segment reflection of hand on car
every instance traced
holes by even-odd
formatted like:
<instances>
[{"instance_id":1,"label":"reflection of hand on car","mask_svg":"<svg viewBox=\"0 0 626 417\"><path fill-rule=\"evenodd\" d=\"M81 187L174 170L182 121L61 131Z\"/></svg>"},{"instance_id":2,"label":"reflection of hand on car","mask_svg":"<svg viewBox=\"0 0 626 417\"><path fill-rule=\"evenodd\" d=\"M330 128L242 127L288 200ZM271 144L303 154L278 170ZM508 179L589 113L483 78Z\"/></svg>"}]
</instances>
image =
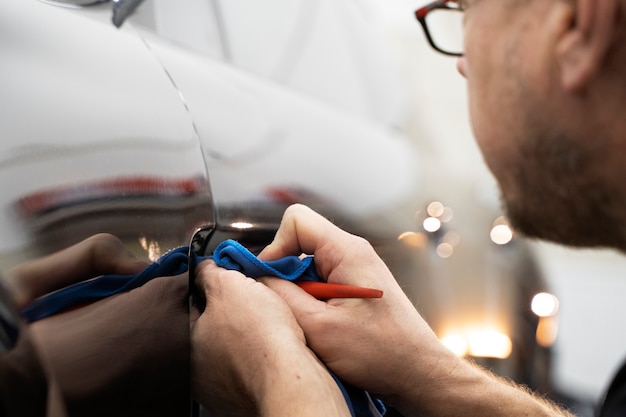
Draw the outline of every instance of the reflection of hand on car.
<instances>
[{"instance_id":1,"label":"reflection of hand on car","mask_svg":"<svg viewBox=\"0 0 626 417\"><path fill-rule=\"evenodd\" d=\"M17 340L13 346L7 346L3 345L0 349L0 415L7 416L44 416L55 417L65 415L61 411L53 413L47 405L53 398L58 400L60 396L53 396L57 391L51 392L52 382L46 374L39 356L33 342L31 333L28 328L20 324L15 329L11 323L12 330L16 329ZM12 301L2 297L0 305L5 311L12 308ZM59 400L54 405L59 406Z\"/></svg>"},{"instance_id":2,"label":"reflection of hand on car","mask_svg":"<svg viewBox=\"0 0 626 417\"><path fill-rule=\"evenodd\" d=\"M7 287L12 293L17 305L21 308L25 306L36 298L74 283L106 274L133 274L142 270L148 264L133 257L120 240L115 236L108 234L97 234L65 249L48 256L27 261L13 268L6 280Z\"/></svg>"},{"instance_id":3,"label":"reflection of hand on car","mask_svg":"<svg viewBox=\"0 0 626 417\"><path fill-rule=\"evenodd\" d=\"M289 308L280 297L264 285L235 271L228 271L217 266L211 261L205 261L196 268L196 282L206 299L206 308L192 327L192 387L195 398L214 415L231 416L283 415L288 416L329 416L350 415L345 400L335 381L313 352L307 347L304 335Z\"/></svg>"},{"instance_id":4,"label":"reflection of hand on car","mask_svg":"<svg viewBox=\"0 0 626 417\"><path fill-rule=\"evenodd\" d=\"M59 387L69 415L101 416L148 415L185 415L189 408L189 327L187 274L154 280L138 288L37 321L29 325L37 348ZM23 263L12 270L8 285L21 308L37 297L74 283L106 274L133 274L142 270L147 264L132 257L120 240L109 234L98 234L55 254Z\"/></svg>"}]
</instances>

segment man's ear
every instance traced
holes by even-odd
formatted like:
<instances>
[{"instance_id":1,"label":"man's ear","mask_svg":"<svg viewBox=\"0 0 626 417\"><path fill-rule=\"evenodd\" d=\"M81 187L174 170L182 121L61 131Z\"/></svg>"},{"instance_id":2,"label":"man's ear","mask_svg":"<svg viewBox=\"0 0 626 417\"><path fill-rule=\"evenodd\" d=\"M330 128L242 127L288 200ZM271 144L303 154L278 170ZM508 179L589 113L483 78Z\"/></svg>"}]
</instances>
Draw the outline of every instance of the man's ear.
<instances>
[{"instance_id":1,"label":"man's ear","mask_svg":"<svg viewBox=\"0 0 626 417\"><path fill-rule=\"evenodd\" d=\"M557 57L560 69L561 83L566 90L575 92L584 89L587 85L600 70L616 34L617 15L619 7L619 0L574 0L571 27L564 33L557 46Z\"/></svg>"}]
</instances>

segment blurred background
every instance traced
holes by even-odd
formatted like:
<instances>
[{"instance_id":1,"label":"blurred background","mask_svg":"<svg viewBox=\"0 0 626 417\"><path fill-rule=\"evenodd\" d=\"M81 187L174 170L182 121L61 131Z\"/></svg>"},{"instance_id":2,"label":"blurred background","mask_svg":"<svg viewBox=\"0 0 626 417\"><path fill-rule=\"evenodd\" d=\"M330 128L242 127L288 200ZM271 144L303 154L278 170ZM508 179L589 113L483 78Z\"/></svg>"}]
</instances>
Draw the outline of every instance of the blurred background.
<instances>
[{"instance_id":1,"label":"blurred background","mask_svg":"<svg viewBox=\"0 0 626 417\"><path fill-rule=\"evenodd\" d=\"M4 113L0 179L7 200L0 223L4 235L16 238L0 247L0 273L35 253L23 250L33 237L49 244L47 252L69 243L96 231L127 232L138 255L153 258L169 247L184 243L197 225L259 225L271 230L285 204L298 201L311 205L347 229L370 239L429 323L450 349L572 406L579 416L589 416L624 356L626 337L616 324L626 313L625 257L610 251L572 250L515 236L501 210L497 185L483 163L470 129L464 79L457 73L455 59L435 53L427 43L413 14L426 0L376 0L145 0L119 29L112 26L109 2L7 0L4 5L2 52L14 58L0 70L9 101L3 109L32 109L35 102L45 123L36 126ZM120 191L110 178L138 173L127 160L147 154L154 163L142 176L166 176L167 201L158 198L158 207L167 212L169 223L162 223L156 214L144 225L135 205L117 229L107 229L102 203ZM81 141L87 159L72 168L93 173L79 188L59 188L77 179L67 169L71 155L57 150L72 149ZM65 114L83 114L86 96L102 98L88 117L64 131L58 129ZM186 206L181 222L169 204L190 190L177 179L192 178L194 204ZM41 156L53 168L43 182L24 167ZM86 219L95 207L102 216L97 224L76 226L76 212ZM33 74L41 88L35 90L23 69L47 68L46 74ZM55 47L62 51L57 75L49 69ZM142 183L151 194L164 192L163 181ZM94 175L94 165L111 151L111 163ZM137 198L137 183L123 183L123 191ZM68 90L57 80L69 78L80 86ZM23 236L21 222L29 225L29 236ZM150 133L130 127L151 125ZM167 163L173 153L182 164ZM41 99L42 91L47 92L48 108ZM147 140L158 136L158 147ZM93 183L102 187L94 196Z\"/></svg>"},{"instance_id":2,"label":"blurred background","mask_svg":"<svg viewBox=\"0 0 626 417\"><path fill-rule=\"evenodd\" d=\"M412 19L411 11L425 2L394 0L378 4L383 16L387 45L392 54L395 67L403 76L405 87L414 92L412 107L414 125L411 135L423 148L433 150L432 157L437 170L432 171L423 185L446 201L453 201L459 210L475 210L493 214L499 211L498 192L477 151L468 123L464 81L456 71L454 60L433 52L426 43L419 28ZM625 358L626 338L616 325L626 312L623 296L626 292L626 283L623 279L626 263L624 256L611 250L586 250L570 249L547 243L533 241L528 242L531 254L550 291L558 297L558 332L553 349L553 376L556 389L587 403L599 401L611 378ZM478 222L479 214L475 212L463 220L463 227L477 228L476 233L486 235L491 225ZM583 405L578 410L583 415L591 412ZM438 175L438 170L445 170L445 175Z\"/></svg>"},{"instance_id":3,"label":"blurred background","mask_svg":"<svg viewBox=\"0 0 626 417\"><path fill-rule=\"evenodd\" d=\"M475 233L486 235L491 227L487 222L480 223L481 212L488 217L499 211L498 192L477 151L468 122L464 81L456 71L454 59L433 52L425 42L421 30L412 18L412 10L425 2L396 0L377 3L382 15L386 44L393 55L392 62L401 75L407 89L413 92L411 135L423 150L431 151L433 165L423 185L440 199L451 202L460 211L470 210L472 214L457 220ZM623 279L626 261L623 255L611 250L586 250L570 249L547 243L533 241L528 243L531 255L550 292L558 297L558 331L552 350L553 383L556 390L581 402L575 407L579 415L591 415L590 407L600 400L612 376L625 358L626 337L616 324L626 312L623 296L626 292L626 283Z\"/></svg>"}]
</instances>

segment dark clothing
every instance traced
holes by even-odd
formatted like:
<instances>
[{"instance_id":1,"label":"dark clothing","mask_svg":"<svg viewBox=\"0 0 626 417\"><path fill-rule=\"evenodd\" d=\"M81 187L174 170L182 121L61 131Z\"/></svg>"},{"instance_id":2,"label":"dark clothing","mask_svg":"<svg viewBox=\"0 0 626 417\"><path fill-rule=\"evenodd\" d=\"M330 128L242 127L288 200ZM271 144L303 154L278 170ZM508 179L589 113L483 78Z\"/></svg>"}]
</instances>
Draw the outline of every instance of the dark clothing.
<instances>
[{"instance_id":1,"label":"dark clothing","mask_svg":"<svg viewBox=\"0 0 626 417\"><path fill-rule=\"evenodd\" d=\"M599 413L599 417L622 417L626 416L626 362L625 362L615 376L607 392Z\"/></svg>"}]
</instances>

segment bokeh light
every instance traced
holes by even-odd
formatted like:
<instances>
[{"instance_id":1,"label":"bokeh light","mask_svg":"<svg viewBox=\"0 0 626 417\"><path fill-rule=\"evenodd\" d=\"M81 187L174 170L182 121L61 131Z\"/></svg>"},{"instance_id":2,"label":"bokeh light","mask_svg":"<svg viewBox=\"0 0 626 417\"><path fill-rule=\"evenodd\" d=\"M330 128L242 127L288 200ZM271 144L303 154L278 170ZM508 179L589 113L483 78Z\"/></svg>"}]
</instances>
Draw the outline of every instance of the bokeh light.
<instances>
[{"instance_id":1,"label":"bokeh light","mask_svg":"<svg viewBox=\"0 0 626 417\"><path fill-rule=\"evenodd\" d=\"M558 312L559 306L559 302L558 298L554 295L546 292L542 292L537 294L532 298L531 305L531 309L537 316L542 317L547 317L554 316Z\"/></svg>"},{"instance_id":2,"label":"bokeh light","mask_svg":"<svg viewBox=\"0 0 626 417\"><path fill-rule=\"evenodd\" d=\"M510 242L513 238L513 233L511 229L508 225L500 224L502 225L497 225L492 228L490 233L490 237L493 242L499 245L504 245Z\"/></svg>"},{"instance_id":3,"label":"bokeh light","mask_svg":"<svg viewBox=\"0 0 626 417\"><path fill-rule=\"evenodd\" d=\"M427 217L423 222L423 227L426 231L430 232L434 232L438 231L441 227L441 222L438 218L432 217Z\"/></svg>"}]
</instances>

